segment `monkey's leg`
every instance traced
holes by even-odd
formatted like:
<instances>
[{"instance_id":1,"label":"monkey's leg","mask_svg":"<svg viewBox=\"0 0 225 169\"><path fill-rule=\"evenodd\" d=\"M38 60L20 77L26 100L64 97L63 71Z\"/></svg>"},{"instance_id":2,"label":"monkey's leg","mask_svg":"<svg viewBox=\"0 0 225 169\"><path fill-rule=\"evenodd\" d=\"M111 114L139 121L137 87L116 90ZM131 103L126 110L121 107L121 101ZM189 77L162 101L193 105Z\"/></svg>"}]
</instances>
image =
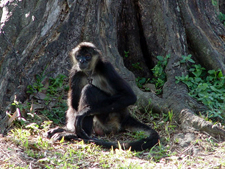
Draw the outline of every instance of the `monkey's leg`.
<instances>
[{"instance_id":1,"label":"monkey's leg","mask_svg":"<svg viewBox=\"0 0 225 169\"><path fill-rule=\"evenodd\" d=\"M74 132L75 132L75 126L74 128L75 118L75 111L71 106L67 111L67 119L66 126L61 128L59 127L54 128L49 130L47 133L47 138L53 138L51 137L57 133L67 132L65 131L67 131L71 133ZM58 141L60 139L59 137ZM59 135L58 133L57 135Z\"/></svg>"},{"instance_id":2,"label":"monkey's leg","mask_svg":"<svg viewBox=\"0 0 225 169\"><path fill-rule=\"evenodd\" d=\"M95 104L97 104L99 95L101 90L97 88L92 85L85 85L87 86L83 88L81 96L79 102L78 112L73 112L75 111L71 108L67 110L67 123L66 127L62 128L57 127L57 128L49 130L47 133L47 137L53 139L54 141L63 139L62 138L63 136L65 140L79 139L78 138L90 139L90 137L88 137L92 134L93 126L93 116L87 116L88 113L87 108L88 110ZM103 94L102 97L100 98L103 98ZM75 120L78 119L80 120Z\"/></svg>"},{"instance_id":3,"label":"monkey's leg","mask_svg":"<svg viewBox=\"0 0 225 169\"><path fill-rule=\"evenodd\" d=\"M90 112L91 114L94 110L92 108L100 104L103 100L108 98L109 96L109 95L93 85L89 84L82 89L79 105L78 110L78 114L76 117L75 128L77 136L81 138L89 139L91 138L87 136L92 132L93 122L93 116L90 116ZM87 119L91 117L92 117L91 119L87 120Z\"/></svg>"},{"instance_id":4,"label":"monkey's leg","mask_svg":"<svg viewBox=\"0 0 225 169\"><path fill-rule=\"evenodd\" d=\"M53 129L50 129L47 133L47 138L54 140L52 141L54 142L58 140L61 140L64 136L64 140L70 141L73 140L79 140L78 136L74 133L76 132L71 132L71 131L66 129L66 127L64 128L57 127ZM84 130L83 132L87 135L86 138L90 138L89 137L92 133L93 120L93 116L86 116L88 117L84 117L83 121L82 130ZM82 138L81 136L80 138Z\"/></svg>"},{"instance_id":5,"label":"monkey's leg","mask_svg":"<svg viewBox=\"0 0 225 169\"><path fill-rule=\"evenodd\" d=\"M51 129L47 132L47 138L54 140L52 141L54 142L58 140L61 140L64 136L64 140L70 141L73 140L79 140L78 136L75 133L70 131L65 128L55 127L57 128ZM83 121L84 125L81 126L83 126L82 128L83 132L88 136L85 138L89 138L89 134L90 136L92 132L93 118L93 116L88 116L90 117L85 117Z\"/></svg>"}]
</instances>

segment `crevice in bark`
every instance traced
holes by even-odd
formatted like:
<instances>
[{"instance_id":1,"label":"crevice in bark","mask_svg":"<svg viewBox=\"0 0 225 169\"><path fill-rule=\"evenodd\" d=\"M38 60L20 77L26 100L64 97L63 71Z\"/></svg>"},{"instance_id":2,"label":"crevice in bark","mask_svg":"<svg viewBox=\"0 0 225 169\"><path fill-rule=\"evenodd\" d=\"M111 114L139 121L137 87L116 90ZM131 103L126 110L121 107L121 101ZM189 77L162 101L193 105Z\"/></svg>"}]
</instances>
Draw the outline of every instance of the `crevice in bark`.
<instances>
[{"instance_id":1,"label":"crevice in bark","mask_svg":"<svg viewBox=\"0 0 225 169\"><path fill-rule=\"evenodd\" d=\"M125 11L126 11L126 4L125 0L122 0L121 5L121 10L119 14L118 14L119 16L117 25L118 35L117 33L118 43L118 51L119 51L121 56L123 56L124 52L123 54L124 51L128 52L129 48L128 47L128 43L125 43L128 41L128 37L127 32L125 28L127 27L127 22L126 15L127 15Z\"/></svg>"},{"instance_id":2,"label":"crevice in bark","mask_svg":"<svg viewBox=\"0 0 225 169\"><path fill-rule=\"evenodd\" d=\"M144 58L146 62L146 64L149 69L150 72L151 70L154 66L154 64L151 58L153 58L149 52L146 38L144 34L143 25L142 26L141 16L141 12L140 8L138 4L138 0L134 0L134 5L136 13L136 17L139 29L140 41L141 48L143 55Z\"/></svg>"},{"instance_id":3,"label":"crevice in bark","mask_svg":"<svg viewBox=\"0 0 225 169\"><path fill-rule=\"evenodd\" d=\"M140 32L140 28L137 19L136 20L137 13L135 9L135 6L132 0L123 0L121 3L121 8L118 9L117 26L117 36L118 50L124 61L124 65L131 71L135 74L136 77L143 77L148 78L152 75L150 75L150 71L148 65L148 63L146 63L146 59L143 52L142 48ZM124 51L128 52L128 54L125 58L125 53Z\"/></svg>"}]
</instances>

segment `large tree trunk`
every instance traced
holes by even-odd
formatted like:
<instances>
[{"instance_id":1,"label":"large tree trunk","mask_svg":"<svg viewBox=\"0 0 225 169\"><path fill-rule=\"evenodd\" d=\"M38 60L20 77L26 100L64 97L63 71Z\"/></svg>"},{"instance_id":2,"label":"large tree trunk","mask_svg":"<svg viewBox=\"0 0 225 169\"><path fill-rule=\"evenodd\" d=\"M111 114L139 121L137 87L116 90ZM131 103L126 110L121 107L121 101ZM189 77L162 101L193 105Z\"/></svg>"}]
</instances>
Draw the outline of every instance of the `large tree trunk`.
<instances>
[{"instance_id":1,"label":"large tree trunk","mask_svg":"<svg viewBox=\"0 0 225 169\"><path fill-rule=\"evenodd\" d=\"M26 88L35 82L35 75L40 74L44 71L50 76L55 76L59 74L67 74L70 67L70 61L68 54L72 48L82 41L90 41L95 43L102 51L104 56L114 64L119 72L131 85L138 97L139 105L144 107L149 106L149 100L151 100L150 108L157 112L166 112L170 110L174 112L176 121L181 123L183 127L191 126L208 132L213 135L218 132L223 138L225 135L225 131L217 127L213 128L211 123L206 122L193 114L206 108L198 103L188 95L188 89L183 83L175 84L175 76L179 76L183 74L187 74L187 68L184 64L180 64L181 56L191 54L204 66L208 69L221 69L225 75L225 48L224 43L225 31L224 27L219 21L216 12L220 10L215 8L210 0L185 0L175 0L171 1L161 0L125 0L115 1L103 0L77 1L49 0L47 3L43 0L32 0L14 1L12 0L7 2L1 2L0 59L0 107L3 116L6 108L13 100L15 94L18 100L23 101L27 100ZM137 76L142 76L151 77L152 74L150 69L154 66L156 59L156 55L165 56L170 53L170 58L166 68L167 81L163 88L163 93L162 97L158 97L154 93L141 91L136 85L134 75L126 68L129 68L132 72L132 63L139 62L142 69L133 73ZM123 59L124 51L129 51L129 57ZM221 1L220 9L224 6Z\"/></svg>"}]
</instances>

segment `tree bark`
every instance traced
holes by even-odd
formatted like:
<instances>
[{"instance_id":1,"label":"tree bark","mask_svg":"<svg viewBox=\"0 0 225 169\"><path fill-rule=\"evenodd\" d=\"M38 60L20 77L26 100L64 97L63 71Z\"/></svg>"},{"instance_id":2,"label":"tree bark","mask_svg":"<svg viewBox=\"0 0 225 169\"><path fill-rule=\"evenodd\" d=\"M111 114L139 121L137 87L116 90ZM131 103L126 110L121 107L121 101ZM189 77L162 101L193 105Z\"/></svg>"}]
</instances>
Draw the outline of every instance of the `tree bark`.
<instances>
[{"instance_id":1,"label":"tree bark","mask_svg":"<svg viewBox=\"0 0 225 169\"><path fill-rule=\"evenodd\" d=\"M198 62L208 69L221 69L225 75L225 47L224 45L225 29L218 19L216 9L212 4L211 0L176 0L172 1L162 0L126 0L114 1L104 0L100 1L96 0L73 1L69 0L49 0L47 3L43 0L33 0L15 1L11 0L6 2L1 2L0 58L0 107L3 115L6 108L13 100L16 94L17 100L24 101L28 98L26 91L28 85L32 85L35 81L35 75L45 72L46 75L55 77L59 74L68 74L68 69L70 69L70 61L68 54L72 48L82 41L90 41L95 43L97 47L101 49L104 56L113 63L120 75L130 83L138 97L138 104L144 107L149 106L149 108L158 113L173 110L177 122L181 123L183 127L189 126L206 131L215 136L216 131L220 131L221 138L225 136L225 132L209 123L194 115L194 113L207 109L204 106L198 103L188 95L188 89L183 83L175 84L175 76L179 76L187 74L187 68L185 64L180 64L181 56L184 55L192 54ZM167 81L163 88L163 93L162 97L158 97L154 93L141 91L135 84L135 78L134 74L141 77L152 77L151 70L156 62L156 55L165 56L170 53L170 58L165 71L167 76ZM137 71L132 67L132 63L140 63L141 69ZM129 56L124 58L124 51L129 51Z\"/></svg>"}]
</instances>

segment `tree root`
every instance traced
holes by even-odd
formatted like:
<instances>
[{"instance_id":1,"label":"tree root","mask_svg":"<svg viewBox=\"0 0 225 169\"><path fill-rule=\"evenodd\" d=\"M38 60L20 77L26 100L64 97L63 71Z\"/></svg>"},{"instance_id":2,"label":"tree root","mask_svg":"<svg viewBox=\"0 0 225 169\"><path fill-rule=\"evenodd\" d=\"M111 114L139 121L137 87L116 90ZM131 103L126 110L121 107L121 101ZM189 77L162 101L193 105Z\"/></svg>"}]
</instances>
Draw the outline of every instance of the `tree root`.
<instances>
[{"instance_id":1,"label":"tree root","mask_svg":"<svg viewBox=\"0 0 225 169\"><path fill-rule=\"evenodd\" d=\"M183 109L180 113L179 120L180 118L181 127L184 129L188 129L186 128L191 127L202 132L206 132L210 135L216 138L218 138L224 140L225 140L225 130L221 127L218 125L213 125L211 122L207 121L200 117L196 115L189 109Z\"/></svg>"}]
</instances>

